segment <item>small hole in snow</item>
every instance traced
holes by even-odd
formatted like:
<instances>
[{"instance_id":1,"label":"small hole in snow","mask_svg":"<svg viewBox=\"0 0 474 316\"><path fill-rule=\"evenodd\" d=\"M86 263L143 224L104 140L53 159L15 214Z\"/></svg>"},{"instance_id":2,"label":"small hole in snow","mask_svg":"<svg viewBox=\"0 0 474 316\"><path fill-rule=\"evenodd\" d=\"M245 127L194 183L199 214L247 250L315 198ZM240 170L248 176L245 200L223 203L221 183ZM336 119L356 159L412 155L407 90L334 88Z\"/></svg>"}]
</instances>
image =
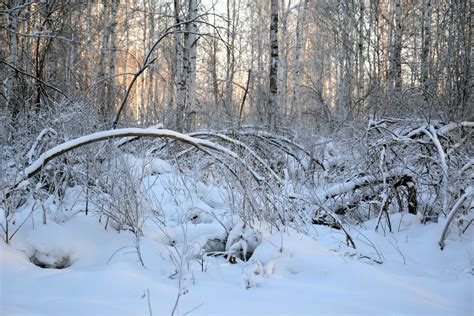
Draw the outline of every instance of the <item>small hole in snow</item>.
<instances>
[{"instance_id":1,"label":"small hole in snow","mask_svg":"<svg viewBox=\"0 0 474 316\"><path fill-rule=\"evenodd\" d=\"M30 262L37 266L41 268L52 269L62 269L70 267L73 264L69 255L59 256L52 256L35 251L29 258Z\"/></svg>"}]
</instances>

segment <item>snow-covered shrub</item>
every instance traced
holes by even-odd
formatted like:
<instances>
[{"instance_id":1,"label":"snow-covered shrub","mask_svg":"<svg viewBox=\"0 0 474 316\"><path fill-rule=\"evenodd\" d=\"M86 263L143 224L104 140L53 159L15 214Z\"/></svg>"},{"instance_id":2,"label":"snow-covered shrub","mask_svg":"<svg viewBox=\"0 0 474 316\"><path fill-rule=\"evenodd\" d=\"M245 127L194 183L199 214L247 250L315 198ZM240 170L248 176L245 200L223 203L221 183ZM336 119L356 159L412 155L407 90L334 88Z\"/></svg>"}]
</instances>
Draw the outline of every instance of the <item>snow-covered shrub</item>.
<instances>
[{"instance_id":1,"label":"snow-covered shrub","mask_svg":"<svg viewBox=\"0 0 474 316\"><path fill-rule=\"evenodd\" d=\"M21 189L17 189L12 191L8 190L7 192L8 187L4 187L0 192L0 233L1 238L7 245L21 227L29 216L29 214L25 215L27 216L19 217L17 215L17 211L26 205L30 196L29 190ZM30 214L33 210L33 207L30 212Z\"/></svg>"},{"instance_id":2,"label":"snow-covered shrub","mask_svg":"<svg viewBox=\"0 0 474 316\"><path fill-rule=\"evenodd\" d=\"M326 168L323 185L316 189L316 194L309 194L306 199L321 206L315 213L315 222L322 223L328 209L346 222L361 223L373 218L378 218L378 223L384 225L391 231L390 213L405 212L418 215L422 221L437 221L439 216L446 216L451 207L472 181L472 161L473 147L469 142L465 142L471 135L472 123L467 122L461 123L426 122L414 120L388 119L380 120L370 120L365 133L361 134L358 141L353 143L350 151L342 142L331 142L327 157L345 157L343 161L328 160L325 164ZM346 154L340 155L339 146ZM333 220L328 220L328 225L334 225Z\"/></svg>"},{"instance_id":3,"label":"snow-covered shrub","mask_svg":"<svg viewBox=\"0 0 474 316\"><path fill-rule=\"evenodd\" d=\"M234 256L241 259L241 260L246 261L250 258L257 247L260 243L262 238L260 233L255 229L245 227L243 223L238 223L230 230L228 235L225 247L226 252L229 257Z\"/></svg>"},{"instance_id":4,"label":"snow-covered shrub","mask_svg":"<svg viewBox=\"0 0 474 316\"><path fill-rule=\"evenodd\" d=\"M1 152L5 154L5 158L1 157L8 167L8 174L1 178L13 185L17 185L16 181L21 178L23 170L43 153L54 146L71 139L101 129L103 123L99 121L98 113L94 107L84 102L63 100L47 106L39 108L34 113L30 111L21 112L16 115L14 125L23 128L13 128L13 124L3 126L5 132L0 139ZM52 161L35 176L34 182L39 182L46 195L54 195L60 198L64 193L67 187L83 183L83 173L86 161L94 160L89 152L98 152L93 146L85 150L81 149L63 155L59 158ZM90 163L91 167L95 162Z\"/></svg>"},{"instance_id":5,"label":"snow-covered shrub","mask_svg":"<svg viewBox=\"0 0 474 316\"><path fill-rule=\"evenodd\" d=\"M109 161L108 170L105 170L101 181L97 183L95 195L96 201L93 203L98 206L99 212L112 221L111 225L118 230L129 230L138 237L142 235L142 228L146 215L145 203L144 196L140 189L141 181L143 178L143 168L139 168L125 155L119 155Z\"/></svg>"}]
</instances>

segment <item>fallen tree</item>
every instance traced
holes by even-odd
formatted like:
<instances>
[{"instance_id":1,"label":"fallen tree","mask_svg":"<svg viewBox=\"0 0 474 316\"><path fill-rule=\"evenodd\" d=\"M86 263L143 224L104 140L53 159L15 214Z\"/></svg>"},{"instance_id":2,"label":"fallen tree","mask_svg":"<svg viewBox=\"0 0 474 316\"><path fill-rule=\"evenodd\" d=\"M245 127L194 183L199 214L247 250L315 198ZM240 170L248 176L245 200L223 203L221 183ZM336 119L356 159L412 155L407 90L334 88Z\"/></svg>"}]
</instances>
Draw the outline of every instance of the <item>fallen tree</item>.
<instances>
[{"instance_id":1,"label":"fallen tree","mask_svg":"<svg viewBox=\"0 0 474 316\"><path fill-rule=\"evenodd\" d=\"M447 124L437 121L427 122L415 122L393 119L384 119L376 121L370 119L366 135L369 141L367 145L369 155L368 162L372 165L371 169L375 172L383 172L402 165L412 170L415 175L417 185L423 183L424 196L432 195L436 196L435 201L426 201L425 205L432 209L427 212L426 217L432 216L435 221L439 214L447 215L452 202L451 197L459 192L466 185L461 183L460 166L466 165L469 161L472 150L469 140L474 123L469 121ZM440 207L433 208L436 203ZM404 186L411 190L411 186ZM379 161L376 166L377 156Z\"/></svg>"}]
</instances>

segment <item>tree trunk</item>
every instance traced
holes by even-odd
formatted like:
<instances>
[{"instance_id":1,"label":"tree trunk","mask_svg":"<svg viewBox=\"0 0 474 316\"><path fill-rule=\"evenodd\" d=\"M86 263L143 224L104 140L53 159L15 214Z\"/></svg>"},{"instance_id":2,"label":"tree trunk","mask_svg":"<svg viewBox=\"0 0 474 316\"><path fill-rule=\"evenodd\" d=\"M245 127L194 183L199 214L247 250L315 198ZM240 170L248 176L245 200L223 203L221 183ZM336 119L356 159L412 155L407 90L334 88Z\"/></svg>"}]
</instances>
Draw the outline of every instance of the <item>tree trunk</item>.
<instances>
[{"instance_id":1,"label":"tree trunk","mask_svg":"<svg viewBox=\"0 0 474 316\"><path fill-rule=\"evenodd\" d=\"M187 34L186 49L188 56L187 60L188 64L187 71L187 84L188 82L187 97L188 107L186 111L187 115L186 129L191 131L194 127L194 123L196 103L196 69L197 47L197 22L193 22L186 24L186 29L189 33ZM188 20L192 20L196 18L198 9L197 4L197 0L188 0Z\"/></svg>"},{"instance_id":2,"label":"tree trunk","mask_svg":"<svg viewBox=\"0 0 474 316\"><path fill-rule=\"evenodd\" d=\"M391 69L390 76L391 82L391 93L388 95L394 97L396 102L400 101L402 90L401 65L402 36L401 15L401 0L396 0L395 5L395 10L394 37L392 45L393 47L392 56L390 65Z\"/></svg>"},{"instance_id":3,"label":"tree trunk","mask_svg":"<svg viewBox=\"0 0 474 316\"><path fill-rule=\"evenodd\" d=\"M358 34L358 77L357 94L357 98L362 99L364 92L364 65L365 61L364 56L364 45L363 47L364 37L363 33L364 29L364 13L365 11L364 2L361 0L359 9Z\"/></svg>"},{"instance_id":4,"label":"tree trunk","mask_svg":"<svg viewBox=\"0 0 474 316\"><path fill-rule=\"evenodd\" d=\"M282 110L281 117L286 117L287 113L286 90L287 92L288 63L287 44L288 24L287 26L289 11L290 13L291 0L288 0L286 6L283 10L281 15L280 24L281 29L279 43L279 57L278 80L278 87L277 85L278 93L278 104Z\"/></svg>"},{"instance_id":5,"label":"tree trunk","mask_svg":"<svg viewBox=\"0 0 474 316\"><path fill-rule=\"evenodd\" d=\"M98 72L97 77L98 81L103 81L105 78L105 66L107 62L108 44L109 35L110 33L109 16L108 3L104 0L103 3L103 9L101 14L103 18L102 24L105 29L102 33L100 48L98 67ZM106 100L104 100L103 96L106 88L99 90L96 96L96 102L101 105L101 110L103 118L106 122L107 119L107 108L105 104Z\"/></svg>"},{"instance_id":6,"label":"tree trunk","mask_svg":"<svg viewBox=\"0 0 474 316\"><path fill-rule=\"evenodd\" d=\"M106 99L106 112L107 116L114 112L115 94L114 89L115 91L114 78L115 74L116 62L116 37L117 15L118 7L120 4L120 0L113 0L111 10L111 16L109 36L110 41L109 50L109 64L108 75L107 73L108 78L106 86L107 90Z\"/></svg>"},{"instance_id":7,"label":"tree trunk","mask_svg":"<svg viewBox=\"0 0 474 316\"><path fill-rule=\"evenodd\" d=\"M181 26L176 26L176 32L174 36L175 54L173 58L176 72L176 81L177 85L176 98L176 130L180 131L184 130L185 119L186 101L186 84L185 71L184 67L187 62L187 58L181 40L183 34L180 34ZM174 7L175 23L177 24L181 22L180 13L181 3L180 5L180 0L174 0Z\"/></svg>"},{"instance_id":8,"label":"tree trunk","mask_svg":"<svg viewBox=\"0 0 474 316\"><path fill-rule=\"evenodd\" d=\"M13 9L19 6L18 0L12 0L9 4L10 11L9 18L9 27L11 30L9 33L9 54L7 60L9 64L15 67L18 67L18 38L17 34L19 27L19 9ZM15 88L17 84L17 75L15 70L9 68L7 78L5 82L5 92L6 102L7 106L11 112L13 120L20 110L17 104L14 104L13 97Z\"/></svg>"},{"instance_id":9,"label":"tree trunk","mask_svg":"<svg viewBox=\"0 0 474 316\"><path fill-rule=\"evenodd\" d=\"M296 30L296 42L294 62L293 85L292 101L291 103L292 109L291 113L296 113L297 117L297 122L300 123L301 119L300 98L300 79L301 75L302 67L301 55L303 50L304 37L304 33L306 21L306 13L309 0L304 0L304 2L299 4L298 12L298 16Z\"/></svg>"},{"instance_id":10,"label":"tree trunk","mask_svg":"<svg viewBox=\"0 0 474 316\"><path fill-rule=\"evenodd\" d=\"M271 0L271 13L270 36L270 58L269 87L268 114L268 126L270 130L275 130L277 125L278 114L278 66L279 62L278 41L278 19L279 5L278 0Z\"/></svg>"},{"instance_id":11,"label":"tree trunk","mask_svg":"<svg viewBox=\"0 0 474 316\"><path fill-rule=\"evenodd\" d=\"M428 82L430 66L431 62L430 61L431 37L431 23L432 9L431 0L423 0L422 17L423 15L422 40L422 47L420 59L421 59L421 68L420 66L421 74L421 85L424 90L429 91L429 82ZM425 99L426 100L427 93L424 93Z\"/></svg>"}]
</instances>

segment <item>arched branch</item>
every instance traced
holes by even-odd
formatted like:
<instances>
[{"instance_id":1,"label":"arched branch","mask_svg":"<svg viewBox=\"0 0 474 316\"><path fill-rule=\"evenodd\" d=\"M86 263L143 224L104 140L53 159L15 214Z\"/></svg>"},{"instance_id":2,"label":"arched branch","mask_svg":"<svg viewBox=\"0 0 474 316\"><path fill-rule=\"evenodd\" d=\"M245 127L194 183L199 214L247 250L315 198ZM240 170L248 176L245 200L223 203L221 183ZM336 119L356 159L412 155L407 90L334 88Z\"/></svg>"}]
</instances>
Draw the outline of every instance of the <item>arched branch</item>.
<instances>
[{"instance_id":1,"label":"arched branch","mask_svg":"<svg viewBox=\"0 0 474 316\"><path fill-rule=\"evenodd\" d=\"M22 176L15 182L13 189L17 188L20 184L39 173L49 161L66 153L73 150L86 145L110 139L121 137L150 137L169 138L190 144L198 148L205 148L220 152L242 163L257 181L265 179L249 166L234 152L224 147L207 140L196 138L188 135L173 131L164 129L152 129L130 128L124 129L120 129L97 132L89 135L83 136L56 146L43 153L40 157L23 170Z\"/></svg>"}]
</instances>

